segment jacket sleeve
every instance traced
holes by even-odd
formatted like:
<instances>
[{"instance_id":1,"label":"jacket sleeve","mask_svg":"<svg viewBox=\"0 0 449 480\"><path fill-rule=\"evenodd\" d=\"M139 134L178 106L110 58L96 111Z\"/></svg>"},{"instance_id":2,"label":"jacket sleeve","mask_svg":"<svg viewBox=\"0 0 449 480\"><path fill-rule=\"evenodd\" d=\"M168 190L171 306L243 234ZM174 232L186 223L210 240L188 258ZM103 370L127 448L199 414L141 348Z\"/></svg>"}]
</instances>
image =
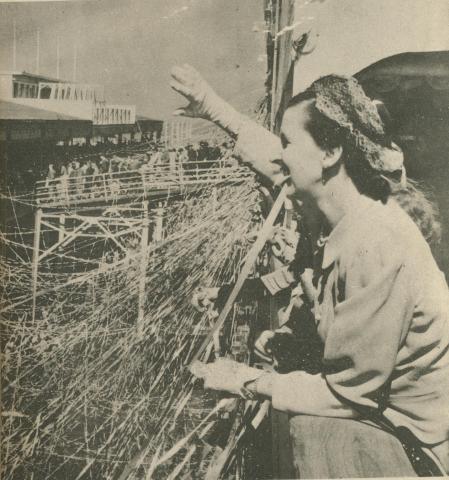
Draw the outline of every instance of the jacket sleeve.
<instances>
[{"instance_id":1,"label":"jacket sleeve","mask_svg":"<svg viewBox=\"0 0 449 480\"><path fill-rule=\"evenodd\" d=\"M248 164L255 170L270 181L275 185L281 184L285 177L277 160L282 159L282 148L280 140L277 136L253 121L248 121L243 124L239 131L238 138L235 147L235 153L243 162Z\"/></svg>"},{"instance_id":2,"label":"jacket sleeve","mask_svg":"<svg viewBox=\"0 0 449 480\"><path fill-rule=\"evenodd\" d=\"M345 284L345 299L336 305L333 312L334 317L326 335L322 375L312 375L302 372L293 372L289 374L276 376L273 385L272 398L274 407L288 412L324 416L349 417L358 415L348 406L350 402L366 406L376 407L378 394L389 378L395 366L398 351L408 330L413 313L413 302L407 268L400 260L385 261L370 252L357 256L344 276Z\"/></svg>"}]
</instances>

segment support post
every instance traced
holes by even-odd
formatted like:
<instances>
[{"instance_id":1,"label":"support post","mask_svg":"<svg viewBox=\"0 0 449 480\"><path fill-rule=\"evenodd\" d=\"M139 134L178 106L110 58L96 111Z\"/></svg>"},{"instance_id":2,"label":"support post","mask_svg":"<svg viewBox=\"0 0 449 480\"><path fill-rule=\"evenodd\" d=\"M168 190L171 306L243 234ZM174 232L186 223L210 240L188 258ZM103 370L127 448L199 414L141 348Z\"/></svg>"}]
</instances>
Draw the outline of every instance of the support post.
<instances>
[{"instance_id":1,"label":"support post","mask_svg":"<svg viewBox=\"0 0 449 480\"><path fill-rule=\"evenodd\" d=\"M60 243L64 240L65 234L65 214L60 214L59 219L59 224L58 239L58 243Z\"/></svg>"},{"instance_id":2,"label":"support post","mask_svg":"<svg viewBox=\"0 0 449 480\"><path fill-rule=\"evenodd\" d=\"M148 250L149 230L148 207L148 202L143 202L143 214L144 216L142 225L141 246L141 256L139 280L138 314L137 323L137 337L142 340L144 331L145 301L146 273Z\"/></svg>"},{"instance_id":3,"label":"support post","mask_svg":"<svg viewBox=\"0 0 449 480\"><path fill-rule=\"evenodd\" d=\"M155 220L154 241L158 242L163 240L163 225L164 209L161 203L159 203L158 208L155 209L156 213Z\"/></svg>"},{"instance_id":4,"label":"support post","mask_svg":"<svg viewBox=\"0 0 449 480\"><path fill-rule=\"evenodd\" d=\"M273 56L272 75L271 101L270 124L270 131L274 131L275 127L276 117L276 101L277 103L276 95L278 75L278 62L279 44L279 40L277 35L279 31L280 19L280 0L277 0L275 6L275 21L273 34L274 50Z\"/></svg>"},{"instance_id":5,"label":"support post","mask_svg":"<svg viewBox=\"0 0 449 480\"><path fill-rule=\"evenodd\" d=\"M218 196L217 187L214 187L212 190L212 207L214 215L215 215L218 203Z\"/></svg>"},{"instance_id":6,"label":"support post","mask_svg":"<svg viewBox=\"0 0 449 480\"><path fill-rule=\"evenodd\" d=\"M38 271L40 252L40 235L42 215L42 209L38 209L35 214L34 239L33 249L32 270L32 322L35 323L36 309L37 282L38 280Z\"/></svg>"}]
</instances>

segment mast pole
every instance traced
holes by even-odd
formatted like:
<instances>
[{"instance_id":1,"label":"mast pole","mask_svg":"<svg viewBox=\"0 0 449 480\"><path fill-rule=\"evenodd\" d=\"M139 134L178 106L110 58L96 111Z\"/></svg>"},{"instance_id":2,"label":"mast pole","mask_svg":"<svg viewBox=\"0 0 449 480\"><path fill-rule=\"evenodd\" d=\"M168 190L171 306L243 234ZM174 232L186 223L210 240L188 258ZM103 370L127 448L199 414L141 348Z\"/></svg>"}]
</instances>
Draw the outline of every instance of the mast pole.
<instances>
[{"instance_id":1,"label":"mast pole","mask_svg":"<svg viewBox=\"0 0 449 480\"><path fill-rule=\"evenodd\" d=\"M73 82L76 82L77 72L77 42L75 39L74 46L74 51L73 70Z\"/></svg>"},{"instance_id":2,"label":"mast pole","mask_svg":"<svg viewBox=\"0 0 449 480\"><path fill-rule=\"evenodd\" d=\"M40 31L41 30L37 29L36 46L36 73L39 74L40 66Z\"/></svg>"},{"instance_id":3,"label":"mast pole","mask_svg":"<svg viewBox=\"0 0 449 480\"><path fill-rule=\"evenodd\" d=\"M14 18L13 23L13 71L15 72L17 67L16 56L16 21Z\"/></svg>"},{"instance_id":4,"label":"mast pole","mask_svg":"<svg viewBox=\"0 0 449 480\"><path fill-rule=\"evenodd\" d=\"M60 46L59 35L57 35L56 44L56 78L59 79L60 73Z\"/></svg>"}]
</instances>

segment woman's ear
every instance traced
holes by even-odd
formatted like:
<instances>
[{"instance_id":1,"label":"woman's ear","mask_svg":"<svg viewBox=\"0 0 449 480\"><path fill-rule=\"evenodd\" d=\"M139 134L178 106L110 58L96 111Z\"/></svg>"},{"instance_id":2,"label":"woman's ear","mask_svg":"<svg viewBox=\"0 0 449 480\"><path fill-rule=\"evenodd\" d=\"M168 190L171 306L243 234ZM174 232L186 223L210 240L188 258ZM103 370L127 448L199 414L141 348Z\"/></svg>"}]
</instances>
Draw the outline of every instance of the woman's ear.
<instances>
[{"instance_id":1,"label":"woman's ear","mask_svg":"<svg viewBox=\"0 0 449 480\"><path fill-rule=\"evenodd\" d=\"M336 165L339 161L342 155L342 147L338 146L327 151L325 155L322 160L322 165L323 169L328 169Z\"/></svg>"}]
</instances>

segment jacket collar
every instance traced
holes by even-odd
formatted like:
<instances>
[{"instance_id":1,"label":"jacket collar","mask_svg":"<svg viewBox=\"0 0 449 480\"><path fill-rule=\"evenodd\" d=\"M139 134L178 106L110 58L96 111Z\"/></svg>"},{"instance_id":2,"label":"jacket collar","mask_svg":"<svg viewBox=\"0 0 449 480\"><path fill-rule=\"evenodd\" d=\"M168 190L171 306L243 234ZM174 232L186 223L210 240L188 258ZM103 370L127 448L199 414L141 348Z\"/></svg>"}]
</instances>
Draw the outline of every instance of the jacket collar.
<instances>
[{"instance_id":1,"label":"jacket collar","mask_svg":"<svg viewBox=\"0 0 449 480\"><path fill-rule=\"evenodd\" d=\"M351 211L346 213L340 220L330 233L326 240L320 240L324 243L324 247L322 263L322 268L323 270L329 267L339 258L344 245L357 237L358 225L371 213L367 212L381 203L365 196L361 196L360 200Z\"/></svg>"}]
</instances>

